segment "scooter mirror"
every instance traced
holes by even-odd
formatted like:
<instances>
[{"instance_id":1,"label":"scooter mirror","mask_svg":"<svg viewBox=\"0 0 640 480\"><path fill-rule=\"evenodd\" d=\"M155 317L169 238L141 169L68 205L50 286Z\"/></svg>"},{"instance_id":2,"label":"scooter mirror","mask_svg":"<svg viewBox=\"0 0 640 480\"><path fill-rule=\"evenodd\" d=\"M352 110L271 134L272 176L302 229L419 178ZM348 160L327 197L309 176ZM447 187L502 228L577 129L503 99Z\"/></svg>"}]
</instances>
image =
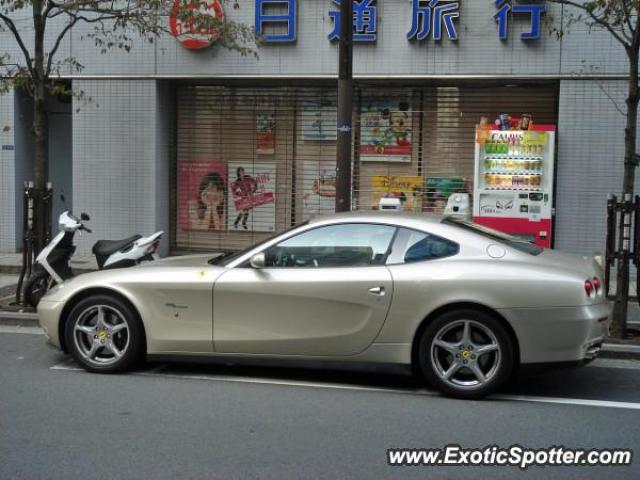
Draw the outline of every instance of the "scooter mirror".
<instances>
[{"instance_id":1,"label":"scooter mirror","mask_svg":"<svg viewBox=\"0 0 640 480\"><path fill-rule=\"evenodd\" d=\"M81 220L85 221L89 221L90 219L89 215L88 214L83 212L82 214L81 212Z\"/></svg>"}]
</instances>

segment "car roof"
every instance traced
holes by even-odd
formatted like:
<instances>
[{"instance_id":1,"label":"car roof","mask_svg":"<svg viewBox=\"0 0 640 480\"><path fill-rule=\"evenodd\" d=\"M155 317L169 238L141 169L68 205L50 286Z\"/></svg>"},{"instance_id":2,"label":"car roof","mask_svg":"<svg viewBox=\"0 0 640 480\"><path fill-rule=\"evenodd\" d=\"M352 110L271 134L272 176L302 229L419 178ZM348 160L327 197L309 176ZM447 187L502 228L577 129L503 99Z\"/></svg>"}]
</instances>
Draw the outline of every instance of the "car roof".
<instances>
[{"instance_id":1,"label":"car roof","mask_svg":"<svg viewBox=\"0 0 640 480\"><path fill-rule=\"evenodd\" d=\"M315 217L310 220L308 224L322 224L336 222L347 222L351 221L360 222L370 222L375 223L380 222L408 226L414 225L417 223L440 224L445 216L428 213L417 213L395 212L369 210L371 211L356 211L344 212L328 215L324 215Z\"/></svg>"}]
</instances>

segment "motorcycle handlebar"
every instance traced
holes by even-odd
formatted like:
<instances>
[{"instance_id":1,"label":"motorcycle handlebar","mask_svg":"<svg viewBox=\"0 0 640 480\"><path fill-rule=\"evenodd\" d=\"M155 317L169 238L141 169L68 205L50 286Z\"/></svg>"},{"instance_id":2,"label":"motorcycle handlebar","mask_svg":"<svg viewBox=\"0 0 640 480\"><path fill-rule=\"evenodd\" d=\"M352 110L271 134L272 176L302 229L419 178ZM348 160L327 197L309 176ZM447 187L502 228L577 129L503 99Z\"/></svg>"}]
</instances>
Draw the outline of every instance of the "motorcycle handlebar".
<instances>
[{"instance_id":1,"label":"motorcycle handlebar","mask_svg":"<svg viewBox=\"0 0 640 480\"><path fill-rule=\"evenodd\" d=\"M81 229L89 233L92 233L92 230L87 227L83 225L82 225Z\"/></svg>"}]
</instances>

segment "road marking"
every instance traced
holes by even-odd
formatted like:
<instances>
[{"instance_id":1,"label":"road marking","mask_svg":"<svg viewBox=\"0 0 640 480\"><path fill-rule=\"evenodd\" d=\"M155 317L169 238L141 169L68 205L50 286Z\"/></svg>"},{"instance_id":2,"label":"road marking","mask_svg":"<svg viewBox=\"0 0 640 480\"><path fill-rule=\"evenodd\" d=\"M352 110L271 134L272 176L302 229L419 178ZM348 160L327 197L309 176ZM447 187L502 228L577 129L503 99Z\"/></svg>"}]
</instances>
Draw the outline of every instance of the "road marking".
<instances>
[{"instance_id":1,"label":"road marking","mask_svg":"<svg viewBox=\"0 0 640 480\"><path fill-rule=\"evenodd\" d=\"M40 335L44 335L44 331L39 327L18 326L0 325L0 333L21 334Z\"/></svg>"},{"instance_id":2,"label":"road marking","mask_svg":"<svg viewBox=\"0 0 640 480\"><path fill-rule=\"evenodd\" d=\"M211 375L197 375L168 373L162 373L156 369L146 372L134 372L130 375L139 376L208 381L232 383L301 387L355 391L376 392L439 397L445 398L436 391L425 389L409 389L367 386L350 384L341 384L292 380L283 380L270 378L238 377ZM640 410L640 403L585 399L507 394L497 394L489 396L486 400L501 400L523 402L556 404L625 409ZM83 371L83 369L77 366L71 359L49 368L55 370Z\"/></svg>"},{"instance_id":3,"label":"road marking","mask_svg":"<svg viewBox=\"0 0 640 480\"><path fill-rule=\"evenodd\" d=\"M83 371L84 369L78 366L72 358L68 358L62 362L51 367L50 366L50 370L62 370L79 371Z\"/></svg>"},{"instance_id":4,"label":"road marking","mask_svg":"<svg viewBox=\"0 0 640 480\"><path fill-rule=\"evenodd\" d=\"M489 397L500 400L521 401L529 402L546 403L586 406L640 410L640 403L624 402L599 400L581 399L572 398L552 397L535 396L525 395L496 394Z\"/></svg>"},{"instance_id":5,"label":"road marking","mask_svg":"<svg viewBox=\"0 0 640 480\"><path fill-rule=\"evenodd\" d=\"M637 370L640 369L640 361L636 360L628 359L613 359L604 358L600 359L597 359L585 367L590 368L606 368L629 369L633 369Z\"/></svg>"}]
</instances>

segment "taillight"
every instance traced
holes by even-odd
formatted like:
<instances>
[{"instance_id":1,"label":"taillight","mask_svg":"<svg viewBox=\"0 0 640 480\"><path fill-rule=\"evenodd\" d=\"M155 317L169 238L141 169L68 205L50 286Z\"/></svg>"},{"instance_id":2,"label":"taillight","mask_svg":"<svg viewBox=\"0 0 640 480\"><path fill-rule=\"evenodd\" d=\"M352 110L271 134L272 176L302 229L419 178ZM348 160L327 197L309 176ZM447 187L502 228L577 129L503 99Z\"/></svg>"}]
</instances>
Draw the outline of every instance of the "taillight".
<instances>
[{"instance_id":1,"label":"taillight","mask_svg":"<svg viewBox=\"0 0 640 480\"><path fill-rule=\"evenodd\" d=\"M599 280L598 277L594 277L593 280L593 287L596 293L598 293L600 290L601 285Z\"/></svg>"},{"instance_id":2,"label":"taillight","mask_svg":"<svg viewBox=\"0 0 640 480\"><path fill-rule=\"evenodd\" d=\"M592 282L590 281L592 280L586 279L584 285L585 291L587 296L590 297L592 293L593 291L594 293L594 287Z\"/></svg>"}]
</instances>

